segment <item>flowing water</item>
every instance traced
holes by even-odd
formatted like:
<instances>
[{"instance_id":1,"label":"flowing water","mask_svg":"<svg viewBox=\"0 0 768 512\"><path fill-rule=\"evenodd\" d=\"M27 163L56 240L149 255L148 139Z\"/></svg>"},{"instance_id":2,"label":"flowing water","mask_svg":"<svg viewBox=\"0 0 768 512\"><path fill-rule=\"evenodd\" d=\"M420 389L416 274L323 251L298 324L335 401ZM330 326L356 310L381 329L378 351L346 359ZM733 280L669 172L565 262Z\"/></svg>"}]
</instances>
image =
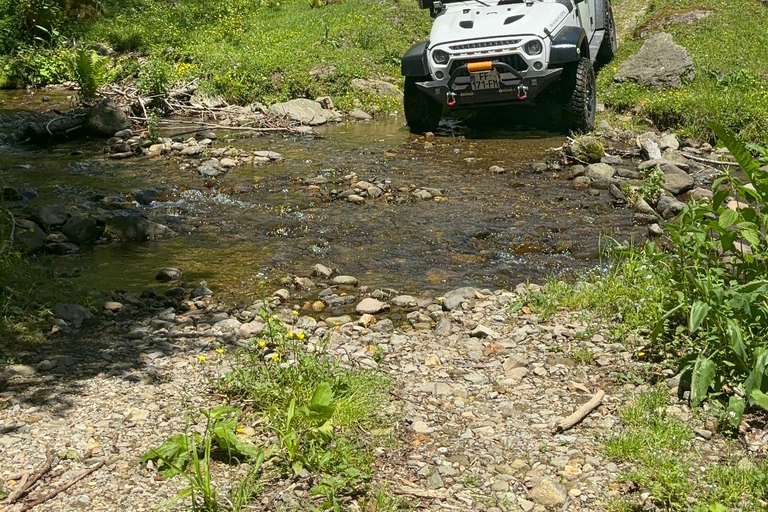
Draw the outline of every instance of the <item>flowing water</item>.
<instances>
[{"instance_id":1,"label":"flowing water","mask_svg":"<svg viewBox=\"0 0 768 512\"><path fill-rule=\"evenodd\" d=\"M180 267L190 282L204 281L219 292L245 292L285 276L306 275L313 264L322 263L359 278L363 284L413 291L429 289L439 291L461 286L509 287L526 280L540 281L549 275L567 273L595 264L601 234L628 240L632 233L630 213L612 208L608 194L572 190L569 183L552 171L534 172L533 162L544 162L550 148L562 145L563 135L462 127L438 137L430 148L408 132L401 117L366 123L346 123L321 128L316 139L280 136L238 138L235 132L218 132L217 147L228 145L247 150L267 149L283 153L285 161L261 167L244 166L231 170L212 187L187 163L173 158L110 160L102 154L103 142L82 140L51 146L0 146L0 185L32 187L39 195L29 204L60 204L68 209L98 211L100 196L128 196L133 190L164 186L163 201L137 207L151 219L171 227L180 235L168 240L144 243L109 243L83 248L76 254L54 258L56 268L95 288L139 290L157 285L153 278L159 267ZM360 180L386 179L393 189L412 186L442 189L445 201L403 200L369 199L361 205L309 194L304 180L322 175L332 180L354 172ZM12 92L0 92L0 131L7 133L26 115L23 111L65 107L69 100L60 94L43 104L40 93ZM503 175L489 172L493 164L508 170Z\"/></svg>"}]
</instances>

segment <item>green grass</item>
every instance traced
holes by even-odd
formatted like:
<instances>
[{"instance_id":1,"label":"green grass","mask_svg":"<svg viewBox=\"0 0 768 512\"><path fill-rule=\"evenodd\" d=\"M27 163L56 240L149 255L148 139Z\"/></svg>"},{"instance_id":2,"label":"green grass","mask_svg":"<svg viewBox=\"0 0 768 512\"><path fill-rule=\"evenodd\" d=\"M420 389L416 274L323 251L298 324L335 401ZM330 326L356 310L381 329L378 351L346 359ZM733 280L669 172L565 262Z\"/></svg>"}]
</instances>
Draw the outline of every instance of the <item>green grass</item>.
<instances>
[{"instance_id":1,"label":"green grass","mask_svg":"<svg viewBox=\"0 0 768 512\"><path fill-rule=\"evenodd\" d=\"M175 2L160 0L103 0L104 16L96 21L65 24L62 28L63 37L70 36L86 47L98 42L108 44L120 53L133 53L132 62L142 55L142 69L153 71L164 67L171 82L200 78L201 87L208 93L221 95L230 102L244 104L259 101L266 103L300 97L331 96L342 108L351 108L356 98L369 106L387 108L395 106L353 91L349 82L354 78L384 79L400 84L399 58L410 45L426 37L431 21L427 12L419 10L416 2L408 0L349 0L313 9L307 0L296 0L257 2L250 0L190 0ZM312 68L333 65L338 69L333 76L318 80L309 75ZM137 67L122 63L124 73L133 73Z\"/></svg>"},{"instance_id":2,"label":"green grass","mask_svg":"<svg viewBox=\"0 0 768 512\"><path fill-rule=\"evenodd\" d=\"M764 460L754 461L735 452L717 463L707 460L695 438L693 430L686 422L667 414L668 390L664 387L658 387L650 391L637 396L634 401L624 406L618 413L625 427L622 431L606 440L604 447L605 454L614 461L627 464L629 468L622 473L621 480L635 483L644 491L650 492L656 502L669 510L689 510L689 498L695 499L695 504L699 506L715 503L738 510L761 510L760 500L768 498L768 463ZM637 510L636 493L611 502L608 509L618 512Z\"/></svg>"},{"instance_id":3,"label":"green grass","mask_svg":"<svg viewBox=\"0 0 768 512\"><path fill-rule=\"evenodd\" d=\"M603 103L617 110L628 112L639 106L641 116L650 118L658 127L678 129L686 136L711 136L705 123L710 120L716 120L739 132L746 138L759 143L768 142L768 65L768 9L757 0L712 0L705 2L694 0L656 0L652 1L614 0L614 10L619 23L637 16L638 26L646 25L654 31L660 30L659 21L676 12L682 12L698 7L712 11L712 15L691 25L683 24L672 25L662 29L672 34L676 42L688 49L696 67L697 79L680 89L652 90L630 83L619 84L612 81L619 64L639 49L643 41L629 33L624 35L618 58L599 74L598 83ZM643 14L641 7L651 5L649 10Z\"/></svg>"}]
</instances>

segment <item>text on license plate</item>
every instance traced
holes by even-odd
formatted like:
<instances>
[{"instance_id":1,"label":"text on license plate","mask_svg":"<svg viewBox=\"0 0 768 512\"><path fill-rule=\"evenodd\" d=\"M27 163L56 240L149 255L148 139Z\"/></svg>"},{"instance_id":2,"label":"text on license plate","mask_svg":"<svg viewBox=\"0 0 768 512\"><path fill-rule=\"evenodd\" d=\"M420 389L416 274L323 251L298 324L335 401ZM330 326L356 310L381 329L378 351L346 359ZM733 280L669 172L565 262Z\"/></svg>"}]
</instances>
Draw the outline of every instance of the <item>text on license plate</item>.
<instances>
[{"instance_id":1,"label":"text on license plate","mask_svg":"<svg viewBox=\"0 0 768 512\"><path fill-rule=\"evenodd\" d=\"M499 73L495 70L475 72L470 74L471 89L475 90L499 89L500 83Z\"/></svg>"}]
</instances>

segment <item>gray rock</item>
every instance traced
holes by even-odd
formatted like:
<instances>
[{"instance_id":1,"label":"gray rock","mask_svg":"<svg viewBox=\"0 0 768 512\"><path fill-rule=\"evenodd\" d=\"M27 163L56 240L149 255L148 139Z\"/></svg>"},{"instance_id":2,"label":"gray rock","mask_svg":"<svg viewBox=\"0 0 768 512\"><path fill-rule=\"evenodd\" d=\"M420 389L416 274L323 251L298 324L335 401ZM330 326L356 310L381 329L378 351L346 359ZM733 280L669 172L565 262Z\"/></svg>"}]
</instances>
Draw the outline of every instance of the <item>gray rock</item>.
<instances>
[{"instance_id":1,"label":"gray rock","mask_svg":"<svg viewBox=\"0 0 768 512\"><path fill-rule=\"evenodd\" d=\"M585 190L589 188L591 183L590 177L583 176L579 176L574 178L571 183L571 187L576 190Z\"/></svg>"},{"instance_id":2,"label":"gray rock","mask_svg":"<svg viewBox=\"0 0 768 512\"><path fill-rule=\"evenodd\" d=\"M103 99L90 109L86 118L86 125L92 132L105 137L112 137L115 133L130 128L130 121L127 116L113 100L107 98Z\"/></svg>"},{"instance_id":3,"label":"gray rock","mask_svg":"<svg viewBox=\"0 0 768 512\"><path fill-rule=\"evenodd\" d=\"M252 321L241 325L238 331L238 337L242 339L249 339L259 335L263 330L265 325L262 321L258 320L254 320Z\"/></svg>"},{"instance_id":4,"label":"gray rock","mask_svg":"<svg viewBox=\"0 0 768 512\"><path fill-rule=\"evenodd\" d=\"M373 119L371 115L359 109L354 109L349 112L349 117L356 120L361 121L369 121Z\"/></svg>"},{"instance_id":5,"label":"gray rock","mask_svg":"<svg viewBox=\"0 0 768 512\"><path fill-rule=\"evenodd\" d=\"M207 286L200 285L193 290L191 296L192 298L196 298L208 296L212 296L214 294L213 291L206 287Z\"/></svg>"},{"instance_id":6,"label":"gray rock","mask_svg":"<svg viewBox=\"0 0 768 512\"><path fill-rule=\"evenodd\" d=\"M141 241L154 240L174 236L176 233L169 227L138 216L117 216L109 219L104 235L114 240L131 241Z\"/></svg>"},{"instance_id":7,"label":"gray rock","mask_svg":"<svg viewBox=\"0 0 768 512\"><path fill-rule=\"evenodd\" d=\"M648 232L649 236L654 237L658 237L662 235L663 234L663 230L659 224L657 223L653 223L648 226Z\"/></svg>"},{"instance_id":8,"label":"gray rock","mask_svg":"<svg viewBox=\"0 0 768 512\"><path fill-rule=\"evenodd\" d=\"M627 200L626 196L619 187L615 183L611 183L608 189L609 193L614 199L617 203L622 204L626 204Z\"/></svg>"},{"instance_id":9,"label":"gray rock","mask_svg":"<svg viewBox=\"0 0 768 512\"><path fill-rule=\"evenodd\" d=\"M416 304L416 300L413 296L407 295L400 295L395 297L391 301L392 305L402 308L412 306Z\"/></svg>"},{"instance_id":10,"label":"gray rock","mask_svg":"<svg viewBox=\"0 0 768 512\"><path fill-rule=\"evenodd\" d=\"M695 183L692 177L678 167L672 164L665 164L660 167L664 173L664 181L663 188L675 196L679 195L692 189Z\"/></svg>"},{"instance_id":11,"label":"gray rock","mask_svg":"<svg viewBox=\"0 0 768 512\"><path fill-rule=\"evenodd\" d=\"M357 313L362 314L375 314L383 311L389 309L389 305L376 299L371 297L367 297L360 302L356 307Z\"/></svg>"},{"instance_id":12,"label":"gray rock","mask_svg":"<svg viewBox=\"0 0 768 512\"><path fill-rule=\"evenodd\" d=\"M595 163L587 166L585 172L585 176L591 179L591 180L608 179L612 178L615 174L615 169L610 165L603 163Z\"/></svg>"},{"instance_id":13,"label":"gray rock","mask_svg":"<svg viewBox=\"0 0 768 512\"><path fill-rule=\"evenodd\" d=\"M662 195L659 199L656 209L664 219L669 219L675 217L682 211L686 204L670 196Z\"/></svg>"},{"instance_id":14,"label":"gray rock","mask_svg":"<svg viewBox=\"0 0 768 512\"><path fill-rule=\"evenodd\" d=\"M213 327L214 331L224 334L238 333L242 325L240 321L234 318L228 318L215 323Z\"/></svg>"},{"instance_id":15,"label":"gray rock","mask_svg":"<svg viewBox=\"0 0 768 512\"><path fill-rule=\"evenodd\" d=\"M470 332L470 336L475 338L498 337L495 331L481 324L479 324Z\"/></svg>"},{"instance_id":16,"label":"gray rock","mask_svg":"<svg viewBox=\"0 0 768 512\"><path fill-rule=\"evenodd\" d=\"M58 227L64 225L67 221L69 217L66 211L63 207L55 205L46 205L39 208L32 217L32 219L47 231L54 227Z\"/></svg>"},{"instance_id":17,"label":"gray rock","mask_svg":"<svg viewBox=\"0 0 768 512\"><path fill-rule=\"evenodd\" d=\"M530 493L530 498L536 503L548 507L559 507L566 503L567 496L567 492L564 486L548 478L543 478L538 484L533 487Z\"/></svg>"},{"instance_id":18,"label":"gray rock","mask_svg":"<svg viewBox=\"0 0 768 512\"><path fill-rule=\"evenodd\" d=\"M47 235L37 224L31 221L22 219L15 219L15 229L14 242L21 251L26 253L30 253L42 250L45 246Z\"/></svg>"},{"instance_id":19,"label":"gray rock","mask_svg":"<svg viewBox=\"0 0 768 512\"><path fill-rule=\"evenodd\" d=\"M273 115L279 117L284 117L303 124L311 126L326 124L331 118L335 118L336 114L323 108L320 104L312 100L304 98L300 98L281 103L277 103L269 107L269 112Z\"/></svg>"},{"instance_id":20,"label":"gray rock","mask_svg":"<svg viewBox=\"0 0 768 512\"><path fill-rule=\"evenodd\" d=\"M698 201L710 201L713 197L713 192L709 189L698 187L693 189L689 193L689 198Z\"/></svg>"},{"instance_id":21,"label":"gray rock","mask_svg":"<svg viewBox=\"0 0 768 512\"><path fill-rule=\"evenodd\" d=\"M195 144L190 146L184 147L181 151L181 155L191 157L198 156L205 152L205 146Z\"/></svg>"},{"instance_id":22,"label":"gray rock","mask_svg":"<svg viewBox=\"0 0 768 512\"><path fill-rule=\"evenodd\" d=\"M321 264L315 264L312 269L312 274L326 279L330 277L333 273L330 268L325 266Z\"/></svg>"},{"instance_id":23,"label":"gray rock","mask_svg":"<svg viewBox=\"0 0 768 512\"><path fill-rule=\"evenodd\" d=\"M332 283L337 285L357 286L358 280L352 276L340 275L333 278Z\"/></svg>"},{"instance_id":24,"label":"gray rock","mask_svg":"<svg viewBox=\"0 0 768 512\"><path fill-rule=\"evenodd\" d=\"M367 80L358 78L351 81L352 88L358 91L377 97L389 97L402 98L403 94L398 87L388 82L377 80Z\"/></svg>"},{"instance_id":25,"label":"gray rock","mask_svg":"<svg viewBox=\"0 0 768 512\"><path fill-rule=\"evenodd\" d=\"M436 336L447 336L451 334L451 328L452 324L450 318L444 316L438 320L437 324L434 331Z\"/></svg>"},{"instance_id":26,"label":"gray rock","mask_svg":"<svg viewBox=\"0 0 768 512\"><path fill-rule=\"evenodd\" d=\"M633 81L646 86L659 88L666 87L681 88L684 81L690 81L695 78L696 72L691 58L686 49L679 45L675 44L671 35L667 33L661 33L652 36L646 41L638 52L620 65L618 71L614 77L614 81L621 82Z\"/></svg>"},{"instance_id":27,"label":"gray rock","mask_svg":"<svg viewBox=\"0 0 768 512\"><path fill-rule=\"evenodd\" d=\"M157 281L165 283L170 282L174 282L179 280L183 277L183 273L179 269L167 267L162 269L157 273L155 277Z\"/></svg>"},{"instance_id":28,"label":"gray rock","mask_svg":"<svg viewBox=\"0 0 768 512\"><path fill-rule=\"evenodd\" d=\"M150 205L152 202L160 200L165 191L164 188L154 188L141 190L137 190L132 192L133 199L140 205Z\"/></svg>"},{"instance_id":29,"label":"gray rock","mask_svg":"<svg viewBox=\"0 0 768 512\"><path fill-rule=\"evenodd\" d=\"M669 133L662 136L659 140L659 145L662 150L672 149L673 150L677 150L681 147L678 139L676 135L672 133Z\"/></svg>"},{"instance_id":30,"label":"gray rock","mask_svg":"<svg viewBox=\"0 0 768 512\"><path fill-rule=\"evenodd\" d=\"M637 212L644 215L649 215L655 218L657 217L657 213L643 198L639 197L632 204L632 208Z\"/></svg>"},{"instance_id":31,"label":"gray rock","mask_svg":"<svg viewBox=\"0 0 768 512\"><path fill-rule=\"evenodd\" d=\"M341 316L329 317L324 320L328 326L338 326L347 324L352 322L352 318L348 315L339 315Z\"/></svg>"},{"instance_id":32,"label":"gray rock","mask_svg":"<svg viewBox=\"0 0 768 512\"><path fill-rule=\"evenodd\" d=\"M103 235L105 227L103 223L92 217L80 214L76 214L69 218L60 231L67 237L69 241L76 244L91 243L96 242Z\"/></svg>"},{"instance_id":33,"label":"gray rock","mask_svg":"<svg viewBox=\"0 0 768 512\"><path fill-rule=\"evenodd\" d=\"M56 317L74 325L79 326L87 319L93 318L93 315L89 309L83 306L77 304L63 303L58 303L54 305L53 312Z\"/></svg>"}]
</instances>

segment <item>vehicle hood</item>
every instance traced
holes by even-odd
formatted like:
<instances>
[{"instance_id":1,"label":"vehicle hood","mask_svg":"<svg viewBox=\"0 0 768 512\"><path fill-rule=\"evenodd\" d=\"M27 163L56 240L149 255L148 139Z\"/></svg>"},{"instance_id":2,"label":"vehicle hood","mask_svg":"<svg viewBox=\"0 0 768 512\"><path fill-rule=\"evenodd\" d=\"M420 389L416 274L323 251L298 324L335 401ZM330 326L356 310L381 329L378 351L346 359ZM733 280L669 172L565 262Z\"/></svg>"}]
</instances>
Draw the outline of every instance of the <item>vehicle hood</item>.
<instances>
[{"instance_id":1,"label":"vehicle hood","mask_svg":"<svg viewBox=\"0 0 768 512\"><path fill-rule=\"evenodd\" d=\"M497 5L494 3L487 7L476 1L449 3L446 8L434 21L430 37L430 48L445 43L481 39L522 35L545 37L545 28L552 32L568 18L569 11L564 5L554 2L537 2L530 6L523 3ZM486 4L490 4L490 0L484 0Z\"/></svg>"}]
</instances>

